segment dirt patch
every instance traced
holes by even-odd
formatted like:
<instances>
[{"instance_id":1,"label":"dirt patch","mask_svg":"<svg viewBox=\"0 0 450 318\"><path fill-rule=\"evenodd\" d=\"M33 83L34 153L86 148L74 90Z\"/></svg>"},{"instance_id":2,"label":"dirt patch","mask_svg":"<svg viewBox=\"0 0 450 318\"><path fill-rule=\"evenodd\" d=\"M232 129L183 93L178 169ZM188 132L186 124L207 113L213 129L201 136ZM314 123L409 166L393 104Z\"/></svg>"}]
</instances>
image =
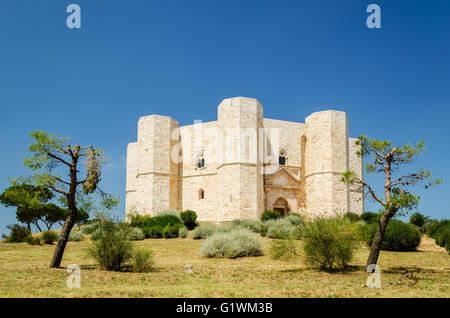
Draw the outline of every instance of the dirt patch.
<instances>
[{"instance_id":1,"label":"dirt patch","mask_svg":"<svg viewBox=\"0 0 450 318\"><path fill-rule=\"evenodd\" d=\"M434 239L427 236L428 235L423 235L422 238L421 242L417 249L419 251L425 251L440 252L447 253L446 249L437 245Z\"/></svg>"}]
</instances>

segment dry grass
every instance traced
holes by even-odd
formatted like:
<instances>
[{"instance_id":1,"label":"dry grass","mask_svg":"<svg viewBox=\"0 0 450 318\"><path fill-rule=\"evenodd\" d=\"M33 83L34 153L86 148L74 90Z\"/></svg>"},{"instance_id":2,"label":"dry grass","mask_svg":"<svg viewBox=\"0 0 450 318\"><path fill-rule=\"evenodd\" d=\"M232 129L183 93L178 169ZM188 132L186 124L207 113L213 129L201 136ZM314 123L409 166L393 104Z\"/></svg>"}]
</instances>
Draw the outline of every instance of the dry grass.
<instances>
[{"instance_id":1,"label":"dry grass","mask_svg":"<svg viewBox=\"0 0 450 318\"><path fill-rule=\"evenodd\" d=\"M30 246L25 243L13 244L0 243L0 297L449 297L450 285L450 255L439 250L427 237L417 252L382 252L379 263L382 271L381 282L381 290L364 287L368 275L365 271L364 266L368 252L367 247L362 247L355 258L351 268L348 272L335 274L315 271L306 266L302 259L302 255L286 262L273 260L268 256L237 259L208 259L201 256L199 251L202 241L187 239L150 239L134 243L139 246L151 247L155 251L157 271L149 273L117 272L100 271L85 252L91 241L73 242L68 243L61 270L48 268L54 246ZM77 264L81 266L81 289L70 289L66 287L67 272L65 267L70 264ZM184 273L185 264L193 264L194 274ZM264 244L267 252L271 239L264 239Z\"/></svg>"}]
</instances>

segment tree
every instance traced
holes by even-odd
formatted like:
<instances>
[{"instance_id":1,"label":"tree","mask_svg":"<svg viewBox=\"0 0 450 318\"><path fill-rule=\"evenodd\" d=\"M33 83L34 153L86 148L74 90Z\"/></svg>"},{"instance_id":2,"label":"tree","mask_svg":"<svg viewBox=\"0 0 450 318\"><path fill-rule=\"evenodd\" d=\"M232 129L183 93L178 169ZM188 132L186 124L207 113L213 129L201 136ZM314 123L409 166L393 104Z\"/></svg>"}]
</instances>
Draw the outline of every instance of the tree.
<instances>
[{"instance_id":1,"label":"tree","mask_svg":"<svg viewBox=\"0 0 450 318\"><path fill-rule=\"evenodd\" d=\"M384 199L376 193L372 186L357 176L356 172L350 171L343 172L342 181L366 189L371 197L382 206L381 213L378 223L377 231L371 245L368 259L366 265L376 264L381 250L381 246L388 223L398 213L405 213L414 208L418 205L420 198L408 191L409 187L417 185L422 185L426 188L442 182L442 180L426 181L431 179L433 174L428 170L420 169L411 173L398 176L393 176L401 168L415 161L417 157L424 149L424 142L423 140L413 146L409 144L405 144L398 147L393 147L391 141L381 141L364 136L360 136L355 144L361 147L357 152L357 156L371 156L372 162L365 165L366 174L377 173L383 173L385 181L384 188Z\"/></svg>"},{"instance_id":2,"label":"tree","mask_svg":"<svg viewBox=\"0 0 450 318\"><path fill-rule=\"evenodd\" d=\"M13 180L12 186L5 190L0 196L0 202L5 206L12 206L17 207L16 213L16 217L19 222L27 224L28 230L32 231L30 224L34 224L41 232L38 222L41 218L43 216L42 205L53 198L53 194L47 187L31 185L32 184L20 183Z\"/></svg>"},{"instance_id":3,"label":"tree","mask_svg":"<svg viewBox=\"0 0 450 318\"><path fill-rule=\"evenodd\" d=\"M76 204L77 196L81 193L88 195L94 193L98 188L102 171L101 166L106 162L101 149L95 149L92 145L84 147L77 145L71 145L66 137L62 138L42 131L35 131L31 135L34 140L29 149L33 156L25 159L24 164L35 172L32 178L37 185L47 187L56 193L65 197L67 204L67 216L61 229L50 266L52 268L58 268L61 262L70 232L76 221L79 213ZM80 180L80 160L84 159L85 177ZM61 176L61 171L67 173L68 179Z\"/></svg>"}]
</instances>

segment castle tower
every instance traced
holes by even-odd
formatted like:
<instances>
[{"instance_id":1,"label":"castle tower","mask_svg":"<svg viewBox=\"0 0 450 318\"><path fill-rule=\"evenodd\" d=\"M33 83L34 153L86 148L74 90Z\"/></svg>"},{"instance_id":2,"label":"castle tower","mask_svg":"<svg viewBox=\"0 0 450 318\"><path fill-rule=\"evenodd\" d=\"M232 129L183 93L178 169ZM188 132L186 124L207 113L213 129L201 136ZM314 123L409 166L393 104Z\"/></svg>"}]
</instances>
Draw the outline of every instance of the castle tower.
<instances>
[{"instance_id":1,"label":"castle tower","mask_svg":"<svg viewBox=\"0 0 450 318\"><path fill-rule=\"evenodd\" d=\"M306 214L309 217L322 216L333 216L349 212L349 190L347 185L341 181L342 173L347 170L349 166L348 155L348 123L346 113L338 111L324 111L314 113L306 118L305 125L306 124L305 174Z\"/></svg>"},{"instance_id":2,"label":"castle tower","mask_svg":"<svg viewBox=\"0 0 450 318\"><path fill-rule=\"evenodd\" d=\"M127 213L131 213L130 209L134 204L136 212L143 214L154 214L168 209L178 210L179 206L178 163L171 159L171 153L172 150L179 140L179 123L170 117L164 116L150 115L152 116L140 117L138 124L138 139L137 143L129 145L128 150L127 170L136 174L135 181L131 177L129 183L127 179ZM131 171L133 165L137 167L136 171Z\"/></svg>"},{"instance_id":3,"label":"castle tower","mask_svg":"<svg viewBox=\"0 0 450 318\"><path fill-rule=\"evenodd\" d=\"M259 147L260 130L263 126L263 111L261 103L255 99L239 97L222 100L218 108L218 125L221 132L222 144L218 158L218 181L220 185L220 189L218 197L220 209L218 219L224 221L240 218L259 218L264 209L264 188L262 170L262 163L260 158Z\"/></svg>"}]
</instances>

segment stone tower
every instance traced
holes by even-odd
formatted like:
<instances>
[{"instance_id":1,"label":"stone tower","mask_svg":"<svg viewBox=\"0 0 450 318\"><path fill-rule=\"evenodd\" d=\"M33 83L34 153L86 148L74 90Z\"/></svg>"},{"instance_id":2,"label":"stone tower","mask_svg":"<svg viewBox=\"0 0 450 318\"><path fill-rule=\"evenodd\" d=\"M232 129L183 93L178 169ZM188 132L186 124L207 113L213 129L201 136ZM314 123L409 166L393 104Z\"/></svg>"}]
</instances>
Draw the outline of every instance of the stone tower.
<instances>
[{"instance_id":1,"label":"stone tower","mask_svg":"<svg viewBox=\"0 0 450 318\"><path fill-rule=\"evenodd\" d=\"M179 182L178 163L171 159L171 150L178 143L179 137L178 122L170 117L164 116L152 115L139 118L138 126L138 142L129 145L127 151L127 159L135 165L127 164L127 191L126 196L128 209L132 202L138 212L142 214L152 213L152 211L176 210L180 209L179 202Z\"/></svg>"},{"instance_id":2,"label":"stone tower","mask_svg":"<svg viewBox=\"0 0 450 318\"><path fill-rule=\"evenodd\" d=\"M349 189L347 185L341 181L342 176L342 172L348 170L349 164L348 144L349 140L348 135L348 123L346 114L344 112L331 110L314 113L306 118L305 122L306 126L305 172L304 179L306 198L305 197L306 209L310 217L321 216L332 216L338 214L344 214L349 212Z\"/></svg>"},{"instance_id":3,"label":"stone tower","mask_svg":"<svg viewBox=\"0 0 450 318\"><path fill-rule=\"evenodd\" d=\"M240 218L251 219L258 218L264 210L264 188L262 170L263 166L258 147L260 130L263 126L263 111L261 103L255 99L239 97L222 100L218 108L218 124L222 140L222 149L218 163L217 172L221 190L218 198L221 219L225 221Z\"/></svg>"}]
</instances>

